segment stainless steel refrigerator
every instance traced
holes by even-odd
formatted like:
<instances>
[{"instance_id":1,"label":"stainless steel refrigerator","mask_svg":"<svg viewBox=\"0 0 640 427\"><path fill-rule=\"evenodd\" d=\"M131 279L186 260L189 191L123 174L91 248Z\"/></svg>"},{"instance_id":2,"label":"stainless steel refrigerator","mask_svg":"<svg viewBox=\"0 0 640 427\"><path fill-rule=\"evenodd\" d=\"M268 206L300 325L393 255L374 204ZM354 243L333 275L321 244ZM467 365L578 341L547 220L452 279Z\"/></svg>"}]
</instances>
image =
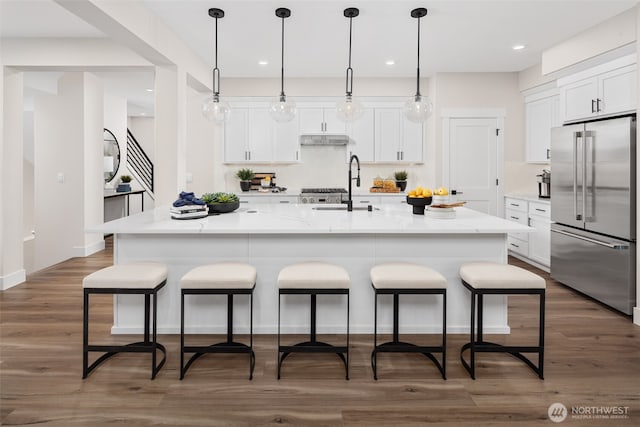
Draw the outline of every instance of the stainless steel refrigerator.
<instances>
[{"instance_id":1,"label":"stainless steel refrigerator","mask_svg":"<svg viewBox=\"0 0 640 427\"><path fill-rule=\"evenodd\" d=\"M626 116L618 118L568 125L552 129L551 156L551 260L550 273L552 278L626 314L631 314L635 303L636 285L636 153L636 116Z\"/></svg>"}]
</instances>

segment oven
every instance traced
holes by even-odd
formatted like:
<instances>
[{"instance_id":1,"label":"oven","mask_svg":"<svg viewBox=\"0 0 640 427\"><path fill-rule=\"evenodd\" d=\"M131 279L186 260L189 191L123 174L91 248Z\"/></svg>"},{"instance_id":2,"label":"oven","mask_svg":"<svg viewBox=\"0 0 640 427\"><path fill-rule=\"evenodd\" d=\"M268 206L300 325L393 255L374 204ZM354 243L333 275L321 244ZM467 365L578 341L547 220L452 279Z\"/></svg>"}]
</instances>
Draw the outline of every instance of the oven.
<instances>
[{"instance_id":1,"label":"oven","mask_svg":"<svg viewBox=\"0 0 640 427\"><path fill-rule=\"evenodd\" d=\"M299 203L304 204L338 204L342 203L343 199L346 199L347 191L343 188L302 188L299 197Z\"/></svg>"}]
</instances>

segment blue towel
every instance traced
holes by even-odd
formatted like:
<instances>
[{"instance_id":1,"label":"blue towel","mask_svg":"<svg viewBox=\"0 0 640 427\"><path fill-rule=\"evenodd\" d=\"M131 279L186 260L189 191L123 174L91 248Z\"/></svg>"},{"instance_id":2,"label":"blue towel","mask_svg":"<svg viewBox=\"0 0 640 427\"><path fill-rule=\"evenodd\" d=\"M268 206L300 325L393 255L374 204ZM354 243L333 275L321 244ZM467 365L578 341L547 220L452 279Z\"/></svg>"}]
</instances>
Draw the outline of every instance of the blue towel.
<instances>
[{"instance_id":1,"label":"blue towel","mask_svg":"<svg viewBox=\"0 0 640 427\"><path fill-rule=\"evenodd\" d=\"M194 192L181 192L178 199L172 203L174 207L178 207L191 204L194 205L205 205L206 203L200 199L195 197Z\"/></svg>"}]
</instances>

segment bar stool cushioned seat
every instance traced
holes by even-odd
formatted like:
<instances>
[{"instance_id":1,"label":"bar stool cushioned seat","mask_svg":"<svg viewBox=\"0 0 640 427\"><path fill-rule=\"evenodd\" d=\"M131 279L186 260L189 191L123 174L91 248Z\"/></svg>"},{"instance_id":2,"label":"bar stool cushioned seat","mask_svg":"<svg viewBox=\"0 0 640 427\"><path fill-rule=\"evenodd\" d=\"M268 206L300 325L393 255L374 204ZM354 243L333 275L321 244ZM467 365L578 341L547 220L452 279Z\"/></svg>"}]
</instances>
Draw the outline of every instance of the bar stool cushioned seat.
<instances>
[{"instance_id":1,"label":"bar stool cushioned seat","mask_svg":"<svg viewBox=\"0 0 640 427\"><path fill-rule=\"evenodd\" d=\"M180 379L182 379L193 362L203 355L209 353L249 353L250 371L249 379L252 379L255 362L255 354L253 350L253 292L255 287L257 275L256 269L251 265L239 262L221 262L197 267L185 274L181 279L181 368ZM185 346L184 320L185 310L184 304L186 295L227 295L227 341L207 346ZM250 294L250 345L233 341L233 296L239 294ZM195 353L185 365L184 358L184 353Z\"/></svg>"},{"instance_id":2,"label":"bar stool cushioned seat","mask_svg":"<svg viewBox=\"0 0 640 427\"><path fill-rule=\"evenodd\" d=\"M425 266L401 262L381 264L373 267L370 272L371 283L375 292L374 313L374 349L371 355L371 361L374 377L377 381L377 353L384 352L414 352L421 353L431 360L439 370L443 378L446 379L446 298L447 280L438 272ZM442 346L420 346L413 344L399 341L399 298L401 294L409 295L424 294L431 294L442 295L443 306L442 331ZM393 295L393 341L377 345L377 304L379 294L388 294ZM433 353L442 353L442 364L436 359Z\"/></svg>"},{"instance_id":3,"label":"bar stool cushioned seat","mask_svg":"<svg viewBox=\"0 0 640 427\"><path fill-rule=\"evenodd\" d=\"M463 366L475 380L475 352L506 352L521 360L537 373L539 378L543 380L545 307L545 295L546 281L538 275L516 266L491 262L472 262L461 265L459 272L462 283L471 293L471 313L470 342L462 346L460 356ZM483 295L508 295L510 294L526 294L539 296L539 338L537 346L507 346L484 341L483 336ZM521 353L538 353L538 362L537 366ZM470 349L470 363L467 363L463 356L463 351ZM477 336L475 324L477 316Z\"/></svg>"},{"instance_id":4,"label":"bar stool cushioned seat","mask_svg":"<svg viewBox=\"0 0 640 427\"><path fill-rule=\"evenodd\" d=\"M302 262L285 267L280 271L277 281L279 290L278 303L278 379L280 379L281 367L284 360L291 352L305 352L334 353L338 355L345 365L346 379L349 380L349 298L350 278L348 272L343 268L333 264L322 262ZM347 294L347 313L346 346L336 346L323 342L317 341L316 332L316 297L320 294ZM280 322L280 304L281 296L287 294L306 294L310 295L311 312L310 317L310 337L308 341L288 346L281 345Z\"/></svg>"},{"instance_id":5,"label":"bar stool cushioned seat","mask_svg":"<svg viewBox=\"0 0 640 427\"><path fill-rule=\"evenodd\" d=\"M168 269L165 264L149 262L138 262L129 264L120 264L107 267L90 274L83 279L84 303L83 338L83 379L103 361L120 352L148 352L152 354L152 375L153 380L166 361L166 350L164 346L157 343L157 293L166 283ZM89 298L90 294L139 294L145 296L144 330L144 341L123 345L89 345L88 339L89 331ZM101 356L89 366L88 361L88 353L96 351L103 352ZM149 319L150 313L150 299L153 295L152 328L152 340L149 336L151 332ZM163 354L162 360L156 365L156 350L160 350Z\"/></svg>"}]
</instances>

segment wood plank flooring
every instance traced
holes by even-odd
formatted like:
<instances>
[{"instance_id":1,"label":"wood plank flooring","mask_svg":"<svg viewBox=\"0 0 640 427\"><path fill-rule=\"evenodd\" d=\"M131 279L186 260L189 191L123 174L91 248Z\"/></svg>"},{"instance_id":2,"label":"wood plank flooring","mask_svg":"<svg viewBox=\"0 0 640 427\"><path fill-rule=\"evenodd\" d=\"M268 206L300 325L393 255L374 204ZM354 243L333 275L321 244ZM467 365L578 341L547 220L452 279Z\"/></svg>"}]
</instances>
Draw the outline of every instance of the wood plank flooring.
<instances>
[{"instance_id":1,"label":"wood plank flooring","mask_svg":"<svg viewBox=\"0 0 640 427\"><path fill-rule=\"evenodd\" d=\"M333 355L292 355L283 366L283 379L276 380L276 338L272 335L255 335L256 365L253 381L249 381L247 355L206 355L196 362L183 381L179 380L179 335L162 335L159 340L168 347L168 360L155 381L150 380L150 355L135 354L118 355L95 370L86 380L81 380L82 310L81 280L85 275L112 263L111 247L89 258L72 259L29 277L27 282L0 294L0 425L94 426L99 425L201 425L205 426L254 425L351 425L520 426L553 425L546 414L550 403L562 402L567 408L601 406L628 407L627 419L577 419L570 416L560 425L601 426L640 425L640 327L632 325L631 320L550 280L547 273L528 267L548 280L545 381L539 380L532 371L508 355L486 354L478 356L477 380L471 380L459 363L459 348L467 340L467 335L448 335L447 381L441 379L435 367L422 356L400 354L379 356L379 381L373 381L370 365L371 335L352 335L351 381L345 381L341 362ZM521 343L536 342L537 298L524 296L509 298L512 335L489 337L500 342ZM97 296L92 300L92 337L128 343L133 337L109 336L112 314L112 298ZM218 341L220 337L203 336L204 343ZM518 260L511 259L512 264L527 266Z\"/></svg>"}]
</instances>

